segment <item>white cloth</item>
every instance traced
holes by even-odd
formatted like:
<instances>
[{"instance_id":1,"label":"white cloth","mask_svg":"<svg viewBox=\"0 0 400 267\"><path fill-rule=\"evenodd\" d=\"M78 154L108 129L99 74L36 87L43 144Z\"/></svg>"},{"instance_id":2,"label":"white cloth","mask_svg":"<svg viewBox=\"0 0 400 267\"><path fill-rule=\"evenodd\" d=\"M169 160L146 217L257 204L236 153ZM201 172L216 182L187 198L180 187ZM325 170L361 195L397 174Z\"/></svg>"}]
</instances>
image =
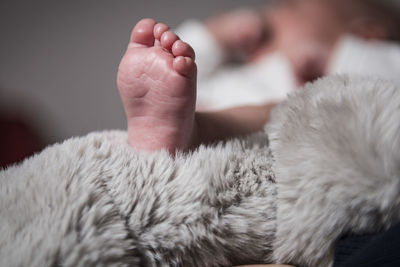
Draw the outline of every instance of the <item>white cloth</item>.
<instances>
[{"instance_id":1,"label":"white cloth","mask_svg":"<svg viewBox=\"0 0 400 267\"><path fill-rule=\"evenodd\" d=\"M400 83L400 45L396 43L380 41L368 41L352 36L345 36L338 45L336 50L333 56L328 70L329 74L353 74L367 76L373 76Z\"/></svg>"}]
</instances>

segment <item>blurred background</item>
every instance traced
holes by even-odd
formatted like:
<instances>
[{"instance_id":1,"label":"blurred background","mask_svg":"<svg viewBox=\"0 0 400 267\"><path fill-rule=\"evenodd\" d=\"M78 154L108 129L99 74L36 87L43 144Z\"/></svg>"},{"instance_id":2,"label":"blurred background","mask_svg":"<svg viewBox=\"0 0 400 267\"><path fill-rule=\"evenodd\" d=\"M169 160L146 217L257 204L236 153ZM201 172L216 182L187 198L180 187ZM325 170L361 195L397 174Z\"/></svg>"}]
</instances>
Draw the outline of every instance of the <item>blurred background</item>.
<instances>
[{"instance_id":1,"label":"blurred background","mask_svg":"<svg viewBox=\"0 0 400 267\"><path fill-rule=\"evenodd\" d=\"M267 0L247 0L246 2L238 0L204 0L200 1L190 0L149 0L145 1L133 0L73 0L69 1L51 0L1 0L0 5L0 138L0 167L20 160L35 151L39 151L45 146L75 136L81 136L93 131L125 128L125 120L115 82L118 65L126 47L131 29L140 18L151 17L175 27L181 22L189 18L203 19L220 11L243 5L257 5Z\"/></svg>"}]
</instances>

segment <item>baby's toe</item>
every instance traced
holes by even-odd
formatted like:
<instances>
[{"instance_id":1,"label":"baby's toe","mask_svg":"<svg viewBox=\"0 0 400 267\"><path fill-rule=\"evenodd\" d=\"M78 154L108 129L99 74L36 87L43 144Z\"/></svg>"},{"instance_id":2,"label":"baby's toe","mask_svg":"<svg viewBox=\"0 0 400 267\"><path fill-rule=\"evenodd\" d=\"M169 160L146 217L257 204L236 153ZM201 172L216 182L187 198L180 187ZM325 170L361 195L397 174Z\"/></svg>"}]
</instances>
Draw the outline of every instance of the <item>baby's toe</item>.
<instances>
[{"instance_id":1,"label":"baby's toe","mask_svg":"<svg viewBox=\"0 0 400 267\"><path fill-rule=\"evenodd\" d=\"M171 51L173 45L179 38L176 34L169 30L165 32L162 35L160 40L161 46L169 51Z\"/></svg>"},{"instance_id":2,"label":"baby's toe","mask_svg":"<svg viewBox=\"0 0 400 267\"><path fill-rule=\"evenodd\" d=\"M137 23L132 32L130 40L131 45L147 46L151 46L154 45L155 38L153 33L156 22L152 19L143 19Z\"/></svg>"},{"instance_id":3,"label":"baby's toe","mask_svg":"<svg viewBox=\"0 0 400 267\"><path fill-rule=\"evenodd\" d=\"M154 27L154 36L156 40L160 40L162 35L171 28L165 24L161 23L157 23Z\"/></svg>"},{"instance_id":4,"label":"baby's toe","mask_svg":"<svg viewBox=\"0 0 400 267\"><path fill-rule=\"evenodd\" d=\"M177 40L172 46L172 52L175 57L179 57L180 56L184 57L188 57L192 59L193 60L195 60L195 53L192 47L188 44L180 40Z\"/></svg>"},{"instance_id":5,"label":"baby's toe","mask_svg":"<svg viewBox=\"0 0 400 267\"><path fill-rule=\"evenodd\" d=\"M194 61L191 57L189 57L179 56L175 58L173 62L173 69L182 75L189 77L193 77L197 72L196 71L196 65Z\"/></svg>"}]
</instances>

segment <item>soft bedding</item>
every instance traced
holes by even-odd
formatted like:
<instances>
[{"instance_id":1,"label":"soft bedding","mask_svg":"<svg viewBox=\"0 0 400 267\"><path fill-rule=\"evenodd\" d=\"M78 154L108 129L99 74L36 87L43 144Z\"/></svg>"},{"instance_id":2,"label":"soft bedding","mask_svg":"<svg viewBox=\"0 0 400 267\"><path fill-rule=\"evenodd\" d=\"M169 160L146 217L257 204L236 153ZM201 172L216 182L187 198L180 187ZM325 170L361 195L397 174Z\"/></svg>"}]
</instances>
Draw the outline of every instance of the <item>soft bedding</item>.
<instances>
[{"instance_id":1,"label":"soft bedding","mask_svg":"<svg viewBox=\"0 0 400 267\"><path fill-rule=\"evenodd\" d=\"M151 154L132 149L127 143L126 133L121 131L98 132L56 144L20 164L0 171L0 266L230 266L234 264L265 263L285 263L300 266L331 266L333 261L335 242L344 234L374 233L388 228L400 220L400 87L390 82L360 77L335 76L320 80L293 94L275 109L270 123L266 125L265 131L254 135L201 147L189 153L178 153L174 158L164 151Z\"/></svg>"}]
</instances>

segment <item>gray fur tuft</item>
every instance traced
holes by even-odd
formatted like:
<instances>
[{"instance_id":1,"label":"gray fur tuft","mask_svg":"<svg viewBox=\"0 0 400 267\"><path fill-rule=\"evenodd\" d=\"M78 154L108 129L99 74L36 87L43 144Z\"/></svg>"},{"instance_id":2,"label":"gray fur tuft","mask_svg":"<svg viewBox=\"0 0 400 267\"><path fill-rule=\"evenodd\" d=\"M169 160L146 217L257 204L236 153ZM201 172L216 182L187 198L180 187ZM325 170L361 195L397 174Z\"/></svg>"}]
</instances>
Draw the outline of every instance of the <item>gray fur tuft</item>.
<instances>
[{"instance_id":1,"label":"gray fur tuft","mask_svg":"<svg viewBox=\"0 0 400 267\"><path fill-rule=\"evenodd\" d=\"M346 233L362 234L368 232L375 232L386 228L400 219L400 88L388 82L360 77L336 76L323 79L306 86L305 90L291 96L274 111L273 119L266 129L270 139L270 145L274 158L273 170L275 174L278 188L277 235L274 245L274 257L279 262L291 262L307 266L328 266L332 259L335 239Z\"/></svg>"}]
</instances>

